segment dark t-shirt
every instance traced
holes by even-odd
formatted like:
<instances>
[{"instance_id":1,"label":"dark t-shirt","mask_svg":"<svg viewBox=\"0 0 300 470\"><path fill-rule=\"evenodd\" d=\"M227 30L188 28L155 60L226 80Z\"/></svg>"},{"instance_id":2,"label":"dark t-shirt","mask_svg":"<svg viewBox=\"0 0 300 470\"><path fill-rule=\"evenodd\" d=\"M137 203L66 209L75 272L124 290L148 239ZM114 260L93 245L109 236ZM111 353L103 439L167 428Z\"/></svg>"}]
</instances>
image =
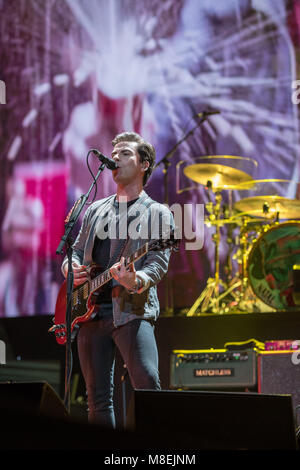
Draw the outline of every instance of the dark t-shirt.
<instances>
[{"instance_id":1,"label":"dark t-shirt","mask_svg":"<svg viewBox=\"0 0 300 470\"><path fill-rule=\"evenodd\" d=\"M92 257L93 262L100 266L98 274L106 270L109 264L110 258L110 247L111 243L108 237L104 239L99 239L96 235L93 248ZM112 281L110 281L104 285L99 292L96 303L112 303ZM115 197L113 204L117 216L119 213L119 203ZM137 201L137 199L127 202L127 209ZM107 224L104 228L104 231L108 232L108 227Z\"/></svg>"}]
</instances>

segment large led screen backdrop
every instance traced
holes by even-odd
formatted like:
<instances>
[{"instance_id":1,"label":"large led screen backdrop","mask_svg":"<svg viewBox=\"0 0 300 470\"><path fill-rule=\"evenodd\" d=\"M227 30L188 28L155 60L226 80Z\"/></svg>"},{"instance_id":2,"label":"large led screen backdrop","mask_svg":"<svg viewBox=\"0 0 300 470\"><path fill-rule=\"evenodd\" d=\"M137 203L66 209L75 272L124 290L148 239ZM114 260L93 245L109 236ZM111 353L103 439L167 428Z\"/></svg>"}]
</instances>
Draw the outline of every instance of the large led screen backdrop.
<instances>
[{"instance_id":1,"label":"large led screen backdrop","mask_svg":"<svg viewBox=\"0 0 300 470\"><path fill-rule=\"evenodd\" d=\"M210 195L203 185L188 179L182 170L207 155L228 155L244 157L235 164L254 179L277 179L259 186L264 193L296 198L299 175L299 124L297 103L292 98L298 73L300 32L300 3L295 0L225 0L1 0L0 5L0 78L2 86L2 100L0 106L0 147L1 165L0 316L16 316L52 313L62 277L60 270L61 258L55 252L64 230L64 219L76 199L87 191L92 181L86 162L88 149L95 148L110 156L112 137L125 130L137 131L152 142L157 152L157 164L190 131L196 127L169 157L168 184L164 185L163 165L157 166L146 189L149 195L161 202L184 204L208 204ZM214 272L214 244L212 238L215 228L205 225L203 249L186 250L184 245L172 258L169 274L171 287L170 302L175 309L191 306ZM106 169L98 182L97 197L104 197L116 191L111 173ZM221 275L225 273L228 253L237 248L227 244L227 227L222 226L220 249ZM249 195L249 191L222 191L223 203L229 206ZM209 109L221 111L202 122L197 114ZM195 231L201 230L193 210L190 215ZM159 289L163 309L165 300L165 288L163 282ZM98 160L94 157L89 160L94 171L98 168Z\"/></svg>"}]
</instances>

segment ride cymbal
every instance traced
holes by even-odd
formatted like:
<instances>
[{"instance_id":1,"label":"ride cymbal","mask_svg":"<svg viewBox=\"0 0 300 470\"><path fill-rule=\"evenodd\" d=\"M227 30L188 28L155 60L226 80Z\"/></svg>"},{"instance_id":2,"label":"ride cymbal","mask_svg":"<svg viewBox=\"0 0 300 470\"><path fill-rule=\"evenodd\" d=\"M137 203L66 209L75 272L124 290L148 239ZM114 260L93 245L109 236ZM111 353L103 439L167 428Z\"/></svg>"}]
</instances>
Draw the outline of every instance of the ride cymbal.
<instances>
[{"instance_id":1,"label":"ride cymbal","mask_svg":"<svg viewBox=\"0 0 300 470\"><path fill-rule=\"evenodd\" d=\"M190 165L184 168L184 174L189 178L196 182L206 186L210 186L212 190L234 189L245 188L245 183L251 187L253 179L246 172L222 164L206 163L198 163L196 164Z\"/></svg>"},{"instance_id":2,"label":"ride cymbal","mask_svg":"<svg viewBox=\"0 0 300 470\"><path fill-rule=\"evenodd\" d=\"M266 195L264 196L256 196L242 199L234 204L234 209L255 217L272 218L279 214L279 218L284 219L300 219L300 200L294 199L290 199L283 197L275 195Z\"/></svg>"}]
</instances>

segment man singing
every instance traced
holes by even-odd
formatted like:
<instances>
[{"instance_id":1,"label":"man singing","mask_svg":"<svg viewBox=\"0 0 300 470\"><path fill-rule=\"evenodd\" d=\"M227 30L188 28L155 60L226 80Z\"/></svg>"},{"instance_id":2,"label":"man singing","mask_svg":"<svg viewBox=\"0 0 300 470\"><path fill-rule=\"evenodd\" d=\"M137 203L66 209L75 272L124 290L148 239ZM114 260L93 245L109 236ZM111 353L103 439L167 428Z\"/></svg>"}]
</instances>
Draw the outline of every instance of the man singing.
<instances>
[{"instance_id":1,"label":"man singing","mask_svg":"<svg viewBox=\"0 0 300 470\"><path fill-rule=\"evenodd\" d=\"M87 266L96 263L103 271L109 267L113 279L100 292L96 301L99 307L95 318L81 325L78 335L78 351L80 363L87 390L89 421L115 428L115 419L113 401L113 386L115 355L115 349L118 348L126 365L133 389L160 389L158 365L158 354L154 332L154 323L159 315L159 304L156 286L167 272L170 254L170 250L149 251L144 257L126 267L123 259L145 243L145 225L148 240L153 238L153 230L158 233L158 226L162 220L169 220L169 226L174 226L173 217L168 208L152 200L143 189L153 170L155 159L155 148L135 132L125 132L116 136L112 142L113 147L112 158L117 164L117 169L113 170L113 177L117 187L116 194L95 202L88 208L84 216L81 228L73 247L74 286L78 286L88 279ZM62 267L63 275L67 275L68 262L65 258ZM127 231L124 237L124 219ZM116 222L115 230L112 230L113 221ZM130 230L131 223L135 230ZM141 237L135 236L140 232ZM112 237L113 232L118 235Z\"/></svg>"}]
</instances>

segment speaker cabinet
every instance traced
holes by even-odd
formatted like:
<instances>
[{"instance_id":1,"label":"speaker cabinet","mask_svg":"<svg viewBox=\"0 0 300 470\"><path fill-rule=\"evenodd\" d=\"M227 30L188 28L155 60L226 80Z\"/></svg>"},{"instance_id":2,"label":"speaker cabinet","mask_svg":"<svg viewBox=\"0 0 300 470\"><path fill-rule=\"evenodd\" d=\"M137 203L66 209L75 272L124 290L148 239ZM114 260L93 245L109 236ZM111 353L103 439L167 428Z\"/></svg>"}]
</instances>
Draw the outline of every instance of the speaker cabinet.
<instances>
[{"instance_id":1,"label":"speaker cabinet","mask_svg":"<svg viewBox=\"0 0 300 470\"><path fill-rule=\"evenodd\" d=\"M5 383L0 383L0 404L1 408L9 409L15 412L21 411L31 414L47 416L55 418L63 418L68 416L67 411L62 401L50 385L46 382L26 382L12 383L9 382Z\"/></svg>"},{"instance_id":2,"label":"speaker cabinet","mask_svg":"<svg viewBox=\"0 0 300 470\"><path fill-rule=\"evenodd\" d=\"M253 450L272 449L297 449L296 436L291 397L240 392L217 392L164 390L160 391L140 390L134 390L128 412L127 427L139 433L147 432L160 437L168 448L195 449L249 449Z\"/></svg>"},{"instance_id":3,"label":"speaker cabinet","mask_svg":"<svg viewBox=\"0 0 300 470\"><path fill-rule=\"evenodd\" d=\"M292 397L294 411L300 404L300 351L265 351L258 354L258 393L277 394L290 394Z\"/></svg>"},{"instance_id":4,"label":"speaker cabinet","mask_svg":"<svg viewBox=\"0 0 300 470\"><path fill-rule=\"evenodd\" d=\"M55 391L59 396L64 391L61 390L62 378L62 373L60 361L40 361L12 360L0 366L0 383L9 381L10 382L47 382Z\"/></svg>"},{"instance_id":5,"label":"speaker cabinet","mask_svg":"<svg viewBox=\"0 0 300 470\"><path fill-rule=\"evenodd\" d=\"M53 389L46 383L0 383L0 456L2 450L58 450L62 451L71 450L111 450L113 454L116 450L137 448L142 449L146 441L143 437L100 426L74 420L68 415L63 403ZM50 459L53 454L49 453L46 458ZM33 456L38 463L38 456ZM42 462L42 466L46 463Z\"/></svg>"}]
</instances>

